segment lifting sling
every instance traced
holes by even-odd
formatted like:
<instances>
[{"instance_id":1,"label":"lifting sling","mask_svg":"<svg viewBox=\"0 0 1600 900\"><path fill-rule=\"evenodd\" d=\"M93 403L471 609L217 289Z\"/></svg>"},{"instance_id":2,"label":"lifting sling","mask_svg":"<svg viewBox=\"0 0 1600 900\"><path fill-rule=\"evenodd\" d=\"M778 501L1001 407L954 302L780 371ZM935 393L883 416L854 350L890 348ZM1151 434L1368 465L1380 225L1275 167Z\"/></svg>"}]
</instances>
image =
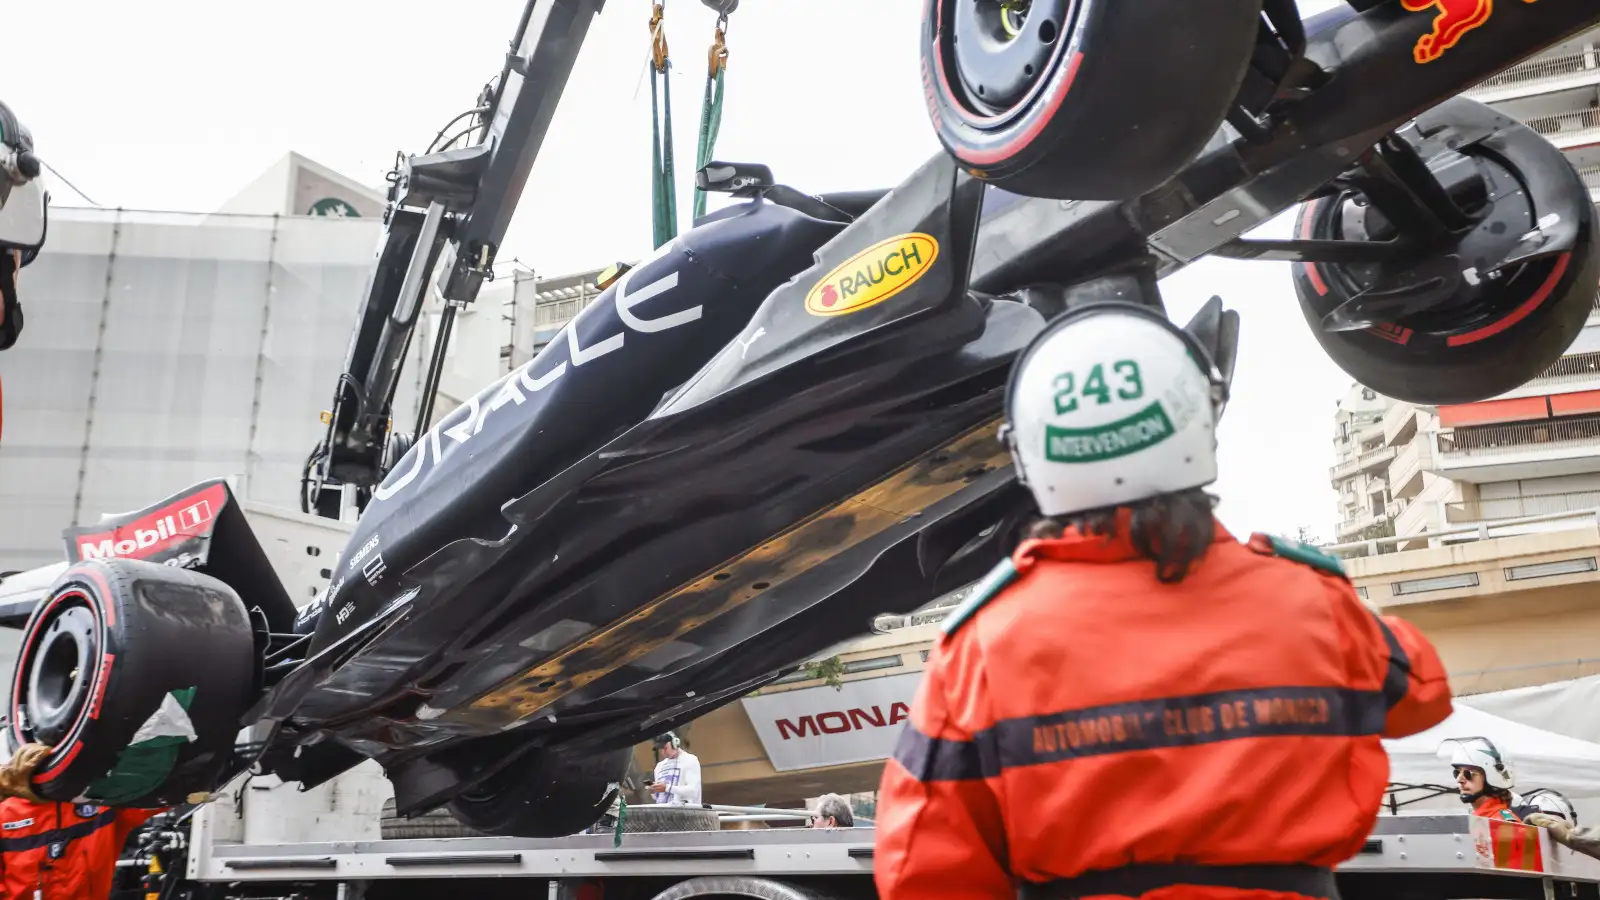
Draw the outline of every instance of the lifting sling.
<instances>
[{"instance_id":1,"label":"lifting sling","mask_svg":"<svg viewBox=\"0 0 1600 900\"><path fill-rule=\"evenodd\" d=\"M727 14L721 14L718 19L714 35L714 40L708 52L708 76L704 92L700 126L696 170L704 168L712 159L722 119L724 80L728 55L725 39L728 19ZM696 187L693 217L697 220L705 214L707 202L706 192Z\"/></svg>"},{"instance_id":2,"label":"lifting sling","mask_svg":"<svg viewBox=\"0 0 1600 900\"><path fill-rule=\"evenodd\" d=\"M657 0L649 23L652 36L651 92L652 108L652 172L653 245L657 250L676 236L677 226L669 75L670 61L663 23L665 0Z\"/></svg>"},{"instance_id":3,"label":"lifting sling","mask_svg":"<svg viewBox=\"0 0 1600 900\"><path fill-rule=\"evenodd\" d=\"M663 25L665 0L656 0L650 21L652 39L651 76L652 120L652 223L654 247L658 249L678 235L669 74L671 63ZM703 97L697 151L696 170L711 162L721 127L727 54L726 38L728 15L737 4L737 0L720 0L720 5L707 3L719 12L713 42L708 52L708 73ZM706 193L696 188L693 215L696 220L706 213Z\"/></svg>"}]
</instances>

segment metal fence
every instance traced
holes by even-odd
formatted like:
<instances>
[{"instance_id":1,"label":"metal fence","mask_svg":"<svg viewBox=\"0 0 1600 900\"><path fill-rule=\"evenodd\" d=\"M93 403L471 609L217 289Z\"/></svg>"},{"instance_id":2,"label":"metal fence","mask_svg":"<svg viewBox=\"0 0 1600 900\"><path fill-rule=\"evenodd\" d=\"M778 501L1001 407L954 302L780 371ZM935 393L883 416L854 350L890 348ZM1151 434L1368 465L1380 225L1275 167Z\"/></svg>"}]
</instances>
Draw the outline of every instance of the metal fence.
<instances>
[{"instance_id":1,"label":"metal fence","mask_svg":"<svg viewBox=\"0 0 1600 900\"><path fill-rule=\"evenodd\" d=\"M1593 380L1600 375L1600 353L1580 353L1560 358L1548 368L1537 376L1524 384L1523 387L1536 387L1549 386Z\"/></svg>"},{"instance_id":2,"label":"metal fence","mask_svg":"<svg viewBox=\"0 0 1600 900\"><path fill-rule=\"evenodd\" d=\"M1441 432L1438 437L1438 447L1442 457L1457 458L1505 454L1555 444L1600 440L1600 416L1589 415L1552 420L1508 424L1458 427L1449 432Z\"/></svg>"},{"instance_id":3,"label":"metal fence","mask_svg":"<svg viewBox=\"0 0 1600 900\"><path fill-rule=\"evenodd\" d=\"M1591 71L1594 67L1594 58L1590 53L1580 52L1558 56L1535 59L1514 66L1486 79L1468 91L1469 95L1482 90L1526 84L1552 78Z\"/></svg>"},{"instance_id":4,"label":"metal fence","mask_svg":"<svg viewBox=\"0 0 1600 900\"><path fill-rule=\"evenodd\" d=\"M1544 116L1530 117L1524 121L1527 126L1547 137L1575 134L1591 130L1600 130L1600 110L1594 109L1583 110Z\"/></svg>"}]
</instances>

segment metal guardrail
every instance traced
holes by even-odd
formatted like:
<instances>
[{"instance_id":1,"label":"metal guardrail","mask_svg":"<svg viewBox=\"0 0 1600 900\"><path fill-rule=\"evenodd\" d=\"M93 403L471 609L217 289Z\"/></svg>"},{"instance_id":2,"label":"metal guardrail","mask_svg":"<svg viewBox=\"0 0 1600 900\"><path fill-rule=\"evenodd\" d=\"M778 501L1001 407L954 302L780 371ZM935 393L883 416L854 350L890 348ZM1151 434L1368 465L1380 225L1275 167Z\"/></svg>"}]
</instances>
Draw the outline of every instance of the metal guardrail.
<instances>
[{"instance_id":1,"label":"metal guardrail","mask_svg":"<svg viewBox=\"0 0 1600 900\"><path fill-rule=\"evenodd\" d=\"M1474 540L1486 540L1507 535L1495 535L1490 532L1514 527L1570 520L1574 528L1592 524L1600 526L1600 507L1591 509L1482 522L1472 525L1422 531L1417 533L1353 542L1323 545L1318 548L1325 553L1338 556L1371 556L1398 551L1381 549L1405 543L1474 534Z\"/></svg>"}]
</instances>

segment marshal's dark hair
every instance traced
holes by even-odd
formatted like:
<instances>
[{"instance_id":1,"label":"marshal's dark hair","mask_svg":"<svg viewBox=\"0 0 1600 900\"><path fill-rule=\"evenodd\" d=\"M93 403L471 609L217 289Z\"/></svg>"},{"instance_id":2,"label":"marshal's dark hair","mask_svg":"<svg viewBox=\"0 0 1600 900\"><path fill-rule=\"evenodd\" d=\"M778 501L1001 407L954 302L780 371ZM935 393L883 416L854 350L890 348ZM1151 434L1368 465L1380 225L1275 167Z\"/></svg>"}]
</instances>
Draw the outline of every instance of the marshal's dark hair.
<instances>
[{"instance_id":1,"label":"marshal's dark hair","mask_svg":"<svg viewBox=\"0 0 1600 900\"><path fill-rule=\"evenodd\" d=\"M1215 538L1214 508L1218 499L1199 487L1160 495L1130 504L1035 520L1027 529L1026 538L1049 539L1062 537L1069 528L1083 535L1111 539L1116 537L1120 511L1127 509L1131 544L1139 554L1154 561L1158 580L1166 585L1181 582L1208 551Z\"/></svg>"}]
</instances>

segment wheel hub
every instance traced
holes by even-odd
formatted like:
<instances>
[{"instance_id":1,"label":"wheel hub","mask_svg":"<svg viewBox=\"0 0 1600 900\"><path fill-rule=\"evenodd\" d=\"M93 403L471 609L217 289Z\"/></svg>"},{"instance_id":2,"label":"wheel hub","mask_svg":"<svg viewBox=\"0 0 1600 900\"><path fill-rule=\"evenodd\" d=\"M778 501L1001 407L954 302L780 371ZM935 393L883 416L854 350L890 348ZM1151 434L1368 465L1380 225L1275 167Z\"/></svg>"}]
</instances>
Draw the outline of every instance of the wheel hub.
<instances>
[{"instance_id":1,"label":"wheel hub","mask_svg":"<svg viewBox=\"0 0 1600 900\"><path fill-rule=\"evenodd\" d=\"M974 109L986 115L1000 115L1021 103L1045 76L1073 10L1073 0L954 0L953 34L956 75Z\"/></svg>"},{"instance_id":2,"label":"wheel hub","mask_svg":"<svg viewBox=\"0 0 1600 900\"><path fill-rule=\"evenodd\" d=\"M1344 270L1358 290L1367 292L1367 306L1383 302L1376 295L1389 295L1392 308L1381 311L1387 319L1403 319L1415 328L1452 330L1497 317L1505 296L1504 279L1515 276L1518 266L1503 272L1501 264L1511 255L1525 234L1535 227L1531 203L1515 175L1491 158L1460 157L1448 168L1467 171L1464 177L1440 180L1452 199L1473 211L1474 226L1406 265L1351 264ZM1363 195L1347 196L1339 209L1336 233L1340 239L1358 241L1404 239L1405 233Z\"/></svg>"},{"instance_id":3,"label":"wheel hub","mask_svg":"<svg viewBox=\"0 0 1600 900\"><path fill-rule=\"evenodd\" d=\"M68 735L88 699L90 683L94 675L93 654L96 641L96 625L93 613L83 606L73 606L58 615L45 631L34 652L34 661L27 691L28 712L36 739L46 744L56 744Z\"/></svg>"}]
</instances>

